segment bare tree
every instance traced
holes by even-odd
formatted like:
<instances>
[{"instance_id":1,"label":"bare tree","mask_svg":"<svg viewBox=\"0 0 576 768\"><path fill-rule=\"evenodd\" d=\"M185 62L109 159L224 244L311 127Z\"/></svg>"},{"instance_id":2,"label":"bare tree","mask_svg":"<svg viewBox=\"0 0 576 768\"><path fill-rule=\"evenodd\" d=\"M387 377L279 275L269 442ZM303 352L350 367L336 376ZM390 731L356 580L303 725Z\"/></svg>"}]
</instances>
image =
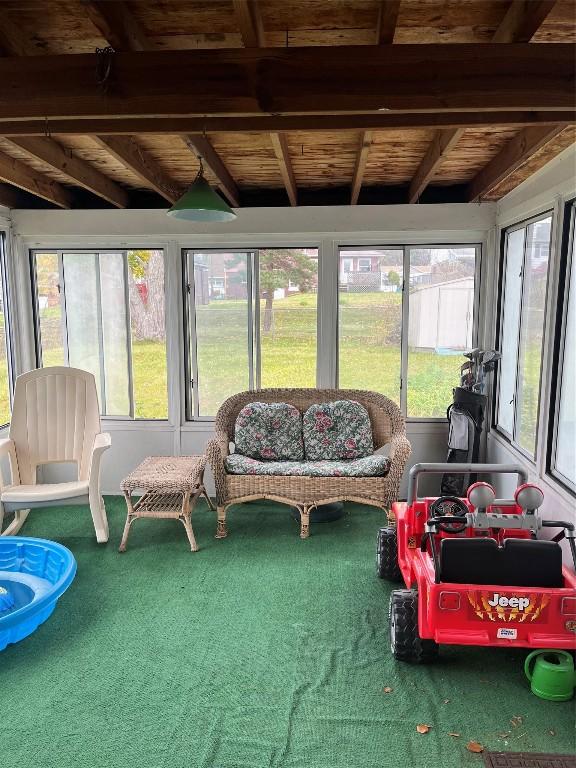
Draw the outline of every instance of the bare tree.
<instances>
[{"instance_id":1,"label":"bare tree","mask_svg":"<svg viewBox=\"0 0 576 768\"><path fill-rule=\"evenodd\" d=\"M128 252L129 274L129 293L132 331L136 340L150 340L163 341L165 337L164 263L162 250L135 250Z\"/></svg>"}]
</instances>

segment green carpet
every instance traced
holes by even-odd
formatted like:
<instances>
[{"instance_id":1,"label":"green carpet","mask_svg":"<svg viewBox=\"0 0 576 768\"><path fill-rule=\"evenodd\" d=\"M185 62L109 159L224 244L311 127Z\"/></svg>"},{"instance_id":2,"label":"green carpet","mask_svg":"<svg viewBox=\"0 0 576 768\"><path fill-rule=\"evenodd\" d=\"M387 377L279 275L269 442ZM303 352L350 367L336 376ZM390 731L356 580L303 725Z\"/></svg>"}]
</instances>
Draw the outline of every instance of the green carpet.
<instances>
[{"instance_id":1,"label":"green carpet","mask_svg":"<svg viewBox=\"0 0 576 768\"><path fill-rule=\"evenodd\" d=\"M570 753L574 748L574 703L549 703L532 696L522 670L525 651L457 648L442 648L440 663L426 668L395 664L388 649L387 607L389 587L374 574L374 535L384 516L375 510L350 504L341 521L313 526L311 539L302 542L288 509L274 504L252 504L230 510L230 538L214 540L214 515L203 508L193 517L200 552L190 553L182 526L174 521L135 521L126 554L116 552L124 519L124 501L112 496L107 501L112 536L108 545L96 545L87 508L68 508L32 512L23 534L56 539L70 548L78 559L78 576L47 623L29 638L0 654L0 765L29 768L355 768L481 766L483 757L465 750L472 739L493 750ZM431 725L428 735L416 733L417 723Z\"/></svg>"}]
</instances>

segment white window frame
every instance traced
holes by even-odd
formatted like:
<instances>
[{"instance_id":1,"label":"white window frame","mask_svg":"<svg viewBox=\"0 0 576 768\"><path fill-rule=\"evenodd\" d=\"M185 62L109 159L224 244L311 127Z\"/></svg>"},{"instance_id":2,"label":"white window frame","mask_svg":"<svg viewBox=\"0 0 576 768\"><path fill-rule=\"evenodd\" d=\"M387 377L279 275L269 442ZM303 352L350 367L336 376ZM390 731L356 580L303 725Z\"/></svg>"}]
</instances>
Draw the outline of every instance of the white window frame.
<instances>
[{"instance_id":1,"label":"white window frame","mask_svg":"<svg viewBox=\"0 0 576 768\"><path fill-rule=\"evenodd\" d=\"M455 243L397 243L393 242L363 245L339 243L337 247L338 262L349 257L341 255L348 250L360 251L389 250L403 251L403 271L401 276L402 291L401 361L400 386L399 392L400 398L400 409L406 421L422 423L433 422L446 423L446 416L415 417L407 414L408 353L409 301L409 290L405 290L409 284L410 266L410 254L412 249L440 249L471 248L475 249L474 292L472 341L473 346L477 346L481 324L481 319L479 315L480 295L480 280L482 256L484 244L478 241L474 242L459 241ZM336 377L335 386L339 388L339 367L340 353L339 349L340 309L340 286L338 286L337 298L336 345ZM460 382L455 381L455 387Z\"/></svg>"},{"instance_id":2,"label":"white window frame","mask_svg":"<svg viewBox=\"0 0 576 768\"><path fill-rule=\"evenodd\" d=\"M146 422L159 423L166 422L168 418L160 419L136 418L135 413L132 342L128 269L128 251L139 250L159 250L163 252L165 267L164 291L166 296L166 250L164 246L136 246L115 248L111 245L90 247L53 247L48 245L44 247L36 247L29 249L29 256L35 344L36 365L42 368L42 344L40 324L40 313L36 271L36 255L46 253L56 254L58 260L59 288L61 299L61 313L62 335L65 365L69 365L68 336L66 306L66 294L62 287L64 283L64 272L63 257L65 253L95 254L98 263L100 254L107 253L122 254L124 270L125 304L127 335L127 346L129 413L125 415L101 413L101 419L108 421L128 422L132 421L137 423ZM105 387L104 358L100 355L102 398L105 403ZM101 318L101 298L98 279L98 329L100 339L102 335ZM169 411L168 394L167 390L167 407Z\"/></svg>"},{"instance_id":3,"label":"white window frame","mask_svg":"<svg viewBox=\"0 0 576 768\"><path fill-rule=\"evenodd\" d=\"M372 269L372 261L370 257L359 257L357 263L357 272L360 273L367 274L371 273ZM365 269L366 265L369 269ZM364 264L361 263L364 262Z\"/></svg>"},{"instance_id":4,"label":"white window frame","mask_svg":"<svg viewBox=\"0 0 576 768\"><path fill-rule=\"evenodd\" d=\"M517 413L520 356L519 351L519 343L524 315L523 311L525 288L525 275L527 251L525 234L521 273L521 303L519 317L519 323L517 331L518 341L516 356L513 432L509 432L499 424L500 393L499 386L499 369L494 379L494 411L493 428L523 456L535 466L538 455L538 437L540 430L541 404L544 376L544 367L548 326L545 313L543 320L542 332L543 336L540 358L540 370L538 400L536 415L534 455L522 447L516 439ZM498 295L498 313L497 348L502 349L502 342L504 307L506 288L507 239L510 233L521 230L527 230L530 225L551 217L551 229L547 270L545 306L547 305L551 287L551 272L553 261L554 246L556 227L556 220L555 209L551 208L505 227L501 231L501 249L500 270L501 280Z\"/></svg>"},{"instance_id":5,"label":"white window frame","mask_svg":"<svg viewBox=\"0 0 576 768\"><path fill-rule=\"evenodd\" d=\"M576 238L576 199L567 202L564 208L564 222L568 218L567 238L563 244L565 248L565 278L563 295L558 297L558 313L559 323L558 356L555 381L550 405L553 410L553 419L551 437L549 468L548 472L568 490L572 496L576 496L576 483L556 469L556 458L558 446L558 427L561 401L563 364L565 354L569 301L576 301L576 294L571 296L571 277L574 257L574 245Z\"/></svg>"}]
</instances>

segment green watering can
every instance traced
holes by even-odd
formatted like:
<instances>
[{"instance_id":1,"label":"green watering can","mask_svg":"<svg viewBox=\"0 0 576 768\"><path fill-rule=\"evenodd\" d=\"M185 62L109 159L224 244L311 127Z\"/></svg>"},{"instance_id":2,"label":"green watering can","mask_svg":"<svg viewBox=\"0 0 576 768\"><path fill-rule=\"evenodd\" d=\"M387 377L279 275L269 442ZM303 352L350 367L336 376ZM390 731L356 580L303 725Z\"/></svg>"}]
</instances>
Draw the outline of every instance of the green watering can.
<instances>
[{"instance_id":1,"label":"green watering can","mask_svg":"<svg viewBox=\"0 0 576 768\"><path fill-rule=\"evenodd\" d=\"M536 650L529 654L525 661L524 670L527 677L531 684L531 691L540 698L552 701L566 701L572 699L576 682L576 675L572 655L566 651L546 650ZM531 670L532 663L535 658L533 670Z\"/></svg>"}]
</instances>

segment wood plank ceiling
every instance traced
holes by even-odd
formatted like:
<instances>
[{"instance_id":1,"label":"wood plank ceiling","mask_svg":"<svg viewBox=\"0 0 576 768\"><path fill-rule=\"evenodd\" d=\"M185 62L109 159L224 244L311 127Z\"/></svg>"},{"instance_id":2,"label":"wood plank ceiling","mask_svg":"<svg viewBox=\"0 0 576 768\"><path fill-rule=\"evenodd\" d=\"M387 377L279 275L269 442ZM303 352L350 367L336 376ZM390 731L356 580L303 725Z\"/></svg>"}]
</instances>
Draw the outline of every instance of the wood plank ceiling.
<instances>
[{"instance_id":1,"label":"wood plank ceiling","mask_svg":"<svg viewBox=\"0 0 576 768\"><path fill-rule=\"evenodd\" d=\"M259 205L457 202L499 199L575 141L574 57L576 38L576 0L170 0L3 0L0 7L0 203L9 207L166 207L193 181L201 157L209 180L233 207Z\"/></svg>"}]
</instances>

